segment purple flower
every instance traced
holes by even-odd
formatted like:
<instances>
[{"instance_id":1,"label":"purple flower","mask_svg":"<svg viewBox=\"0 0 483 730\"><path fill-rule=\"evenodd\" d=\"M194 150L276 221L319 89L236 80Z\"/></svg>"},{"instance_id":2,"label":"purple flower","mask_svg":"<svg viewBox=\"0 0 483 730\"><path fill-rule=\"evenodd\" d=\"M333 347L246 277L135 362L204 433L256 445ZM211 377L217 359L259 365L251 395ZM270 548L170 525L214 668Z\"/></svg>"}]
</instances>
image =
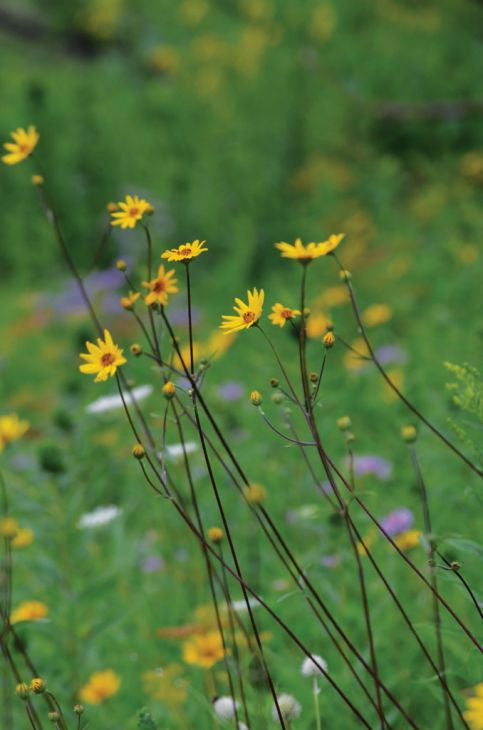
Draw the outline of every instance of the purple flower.
<instances>
[{"instance_id":1,"label":"purple flower","mask_svg":"<svg viewBox=\"0 0 483 730\"><path fill-rule=\"evenodd\" d=\"M386 480L390 478L392 474L392 464L388 461L375 455L362 455L354 457L354 468L355 474L362 476L367 475L374 475L382 480Z\"/></svg>"},{"instance_id":2,"label":"purple flower","mask_svg":"<svg viewBox=\"0 0 483 730\"><path fill-rule=\"evenodd\" d=\"M376 357L382 365L387 365L395 363L404 363L407 359L407 352L397 345L383 345L375 351Z\"/></svg>"},{"instance_id":3,"label":"purple flower","mask_svg":"<svg viewBox=\"0 0 483 730\"><path fill-rule=\"evenodd\" d=\"M234 381L229 381L219 386L217 392L220 398L227 401L234 401L238 400L243 397L245 391L243 386L241 383Z\"/></svg>"},{"instance_id":4,"label":"purple flower","mask_svg":"<svg viewBox=\"0 0 483 730\"><path fill-rule=\"evenodd\" d=\"M384 530L392 537L396 536L401 533L411 528L414 519L411 511L407 508L398 508L383 518L380 523Z\"/></svg>"},{"instance_id":5,"label":"purple flower","mask_svg":"<svg viewBox=\"0 0 483 730\"><path fill-rule=\"evenodd\" d=\"M159 572L164 566L164 562L163 558L157 555L149 555L144 558L141 563L141 568L143 572L148 573Z\"/></svg>"},{"instance_id":6,"label":"purple flower","mask_svg":"<svg viewBox=\"0 0 483 730\"><path fill-rule=\"evenodd\" d=\"M328 555L322 556L321 560L321 564L325 567L329 568L333 568L337 567L340 563L340 558L338 555L332 554L334 555Z\"/></svg>"}]
</instances>

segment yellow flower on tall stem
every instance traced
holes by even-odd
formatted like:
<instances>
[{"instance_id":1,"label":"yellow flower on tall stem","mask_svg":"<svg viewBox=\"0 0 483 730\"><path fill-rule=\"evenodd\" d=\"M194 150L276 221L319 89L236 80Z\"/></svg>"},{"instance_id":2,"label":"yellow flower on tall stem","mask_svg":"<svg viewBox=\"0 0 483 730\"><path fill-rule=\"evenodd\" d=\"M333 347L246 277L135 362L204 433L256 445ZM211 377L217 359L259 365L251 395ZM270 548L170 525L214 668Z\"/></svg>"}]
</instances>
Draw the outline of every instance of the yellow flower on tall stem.
<instances>
[{"instance_id":1,"label":"yellow flower on tall stem","mask_svg":"<svg viewBox=\"0 0 483 730\"><path fill-rule=\"evenodd\" d=\"M124 201L118 202L118 209L111 213L111 225L115 226L119 225L123 229L135 227L138 221L142 220L144 214L153 210L153 206L144 199L140 198L136 195L135 196L127 195Z\"/></svg>"},{"instance_id":2,"label":"yellow flower on tall stem","mask_svg":"<svg viewBox=\"0 0 483 730\"><path fill-rule=\"evenodd\" d=\"M205 241L194 240L196 241L186 243L179 246L178 248L168 249L160 256L166 259L170 262L188 262L192 259L199 256L203 252L208 251L208 248L202 246L207 242Z\"/></svg>"},{"instance_id":3,"label":"yellow flower on tall stem","mask_svg":"<svg viewBox=\"0 0 483 730\"><path fill-rule=\"evenodd\" d=\"M220 326L221 329L225 330L224 334L250 328L258 321L263 311L264 293L263 288L258 291L255 287L253 291L247 290L248 303L246 304L241 300L237 298L235 300L236 306L232 308L237 313L236 316L232 315L223 315L222 318L224 320Z\"/></svg>"},{"instance_id":4,"label":"yellow flower on tall stem","mask_svg":"<svg viewBox=\"0 0 483 730\"><path fill-rule=\"evenodd\" d=\"M133 292L130 290L127 296L121 297L120 302L123 308L128 310L132 309L140 294L139 292Z\"/></svg>"},{"instance_id":5,"label":"yellow flower on tall stem","mask_svg":"<svg viewBox=\"0 0 483 730\"><path fill-rule=\"evenodd\" d=\"M126 363L122 350L113 342L112 337L109 331L105 328L104 333L104 340L97 338L97 345L87 341L86 346L89 353L81 353L80 356L85 362L79 366L80 371L85 374L96 374L95 382L105 381L110 376L114 376L118 367Z\"/></svg>"},{"instance_id":6,"label":"yellow flower on tall stem","mask_svg":"<svg viewBox=\"0 0 483 730\"><path fill-rule=\"evenodd\" d=\"M85 685L79 691L79 699L84 702L95 705L99 704L108 699L118 692L121 682L120 678L111 668L106 670L94 672L89 678Z\"/></svg>"},{"instance_id":7,"label":"yellow flower on tall stem","mask_svg":"<svg viewBox=\"0 0 483 730\"><path fill-rule=\"evenodd\" d=\"M39 139L39 135L35 127L36 126L30 125L27 130L19 128L10 134L14 141L4 143L4 147L7 152L2 158L3 162L8 165L13 165L18 163L29 157L35 148Z\"/></svg>"},{"instance_id":8,"label":"yellow flower on tall stem","mask_svg":"<svg viewBox=\"0 0 483 730\"><path fill-rule=\"evenodd\" d=\"M268 315L273 325L277 326L284 327L287 321L292 319L301 314L300 310L297 310L286 307L280 303L276 303L272 308L272 313Z\"/></svg>"},{"instance_id":9,"label":"yellow flower on tall stem","mask_svg":"<svg viewBox=\"0 0 483 730\"><path fill-rule=\"evenodd\" d=\"M196 635L190 640L184 643L183 648L183 658L186 663L191 664L207 669L211 668L214 664L223 658L224 654L223 643L221 635L218 631L209 631L207 633Z\"/></svg>"},{"instance_id":10,"label":"yellow flower on tall stem","mask_svg":"<svg viewBox=\"0 0 483 730\"><path fill-rule=\"evenodd\" d=\"M30 427L29 422L20 419L17 414L13 413L8 415L0 416L0 453L3 451L7 444L19 439L27 432Z\"/></svg>"},{"instance_id":11,"label":"yellow flower on tall stem","mask_svg":"<svg viewBox=\"0 0 483 730\"><path fill-rule=\"evenodd\" d=\"M31 601L26 601L20 604L17 608L12 611L10 619L12 624L24 621L33 621L45 618L48 613L48 608L46 604L40 601L33 600Z\"/></svg>"},{"instance_id":12,"label":"yellow flower on tall stem","mask_svg":"<svg viewBox=\"0 0 483 730\"><path fill-rule=\"evenodd\" d=\"M473 689L473 695L466 700L466 709L463 714L466 721L472 730L483 730L483 682L476 685Z\"/></svg>"},{"instance_id":13,"label":"yellow flower on tall stem","mask_svg":"<svg viewBox=\"0 0 483 730\"><path fill-rule=\"evenodd\" d=\"M310 242L304 245L301 239L297 238L293 244L282 242L276 243L275 247L281 251L281 256L287 258L299 261L304 264L309 263L314 259L318 258L332 252L340 243L344 237L344 234L333 234L325 241L316 243Z\"/></svg>"},{"instance_id":14,"label":"yellow flower on tall stem","mask_svg":"<svg viewBox=\"0 0 483 730\"><path fill-rule=\"evenodd\" d=\"M167 304L169 294L178 293L177 280L174 276L175 270L165 271L164 266L160 264L157 277L149 281L142 282L143 286L150 290L146 296L144 301L149 306L153 304L159 304L163 306Z\"/></svg>"}]
</instances>

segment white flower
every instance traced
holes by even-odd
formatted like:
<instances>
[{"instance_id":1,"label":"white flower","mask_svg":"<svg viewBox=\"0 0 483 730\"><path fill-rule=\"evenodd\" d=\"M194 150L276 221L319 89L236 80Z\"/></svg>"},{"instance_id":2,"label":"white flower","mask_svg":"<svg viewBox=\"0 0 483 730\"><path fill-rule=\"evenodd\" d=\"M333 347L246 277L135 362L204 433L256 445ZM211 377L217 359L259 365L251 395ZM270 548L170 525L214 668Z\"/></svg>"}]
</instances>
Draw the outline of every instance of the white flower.
<instances>
[{"instance_id":1,"label":"white flower","mask_svg":"<svg viewBox=\"0 0 483 730\"><path fill-rule=\"evenodd\" d=\"M231 607L234 611L239 612L248 610L246 601L243 599L235 601L231 601ZM255 608L261 605L259 601L253 597L248 597L248 601L250 608Z\"/></svg>"},{"instance_id":2,"label":"white flower","mask_svg":"<svg viewBox=\"0 0 483 730\"><path fill-rule=\"evenodd\" d=\"M170 457L174 460L179 458L183 456L183 444L178 443L166 446L166 451L169 457ZM198 446L196 442L192 441L188 441L184 443L184 449L187 454L193 453L197 450ZM162 457L162 452L158 455Z\"/></svg>"},{"instance_id":3,"label":"white flower","mask_svg":"<svg viewBox=\"0 0 483 730\"><path fill-rule=\"evenodd\" d=\"M283 693L277 697L279 707L284 720L287 722L298 718L301 713L301 705L293 696L287 693ZM279 720L277 708L274 703L272 707L272 716L275 721Z\"/></svg>"},{"instance_id":4,"label":"white flower","mask_svg":"<svg viewBox=\"0 0 483 730\"><path fill-rule=\"evenodd\" d=\"M235 708L238 709L239 705L231 696L222 696L213 701L213 705L215 713L218 718L222 720L228 720L232 719L235 715Z\"/></svg>"},{"instance_id":5,"label":"white flower","mask_svg":"<svg viewBox=\"0 0 483 730\"><path fill-rule=\"evenodd\" d=\"M113 395L101 397L89 404L85 409L87 413L100 413L123 407L123 403L120 394L113 394ZM148 385L139 386L131 390L131 392L124 392L123 394L127 406L131 405L133 401L139 402L151 394L154 386Z\"/></svg>"},{"instance_id":6,"label":"white flower","mask_svg":"<svg viewBox=\"0 0 483 730\"><path fill-rule=\"evenodd\" d=\"M303 662L301 668L301 674L306 677L315 677L324 673L321 670L317 665L317 664L325 670L323 671L327 671L327 664L323 658L314 654L310 657L306 657Z\"/></svg>"},{"instance_id":7,"label":"white flower","mask_svg":"<svg viewBox=\"0 0 483 730\"><path fill-rule=\"evenodd\" d=\"M242 722L238 722L237 729L238 730L249 730L249 729L246 724Z\"/></svg>"},{"instance_id":8,"label":"white flower","mask_svg":"<svg viewBox=\"0 0 483 730\"><path fill-rule=\"evenodd\" d=\"M122 512L121 508L114 505L110 505L106 506L100 506L91 512L86 513L81 516L78 522L78 527L81 529L98 527L107 524L119 516Z\"/></svg>"}]
</instances>

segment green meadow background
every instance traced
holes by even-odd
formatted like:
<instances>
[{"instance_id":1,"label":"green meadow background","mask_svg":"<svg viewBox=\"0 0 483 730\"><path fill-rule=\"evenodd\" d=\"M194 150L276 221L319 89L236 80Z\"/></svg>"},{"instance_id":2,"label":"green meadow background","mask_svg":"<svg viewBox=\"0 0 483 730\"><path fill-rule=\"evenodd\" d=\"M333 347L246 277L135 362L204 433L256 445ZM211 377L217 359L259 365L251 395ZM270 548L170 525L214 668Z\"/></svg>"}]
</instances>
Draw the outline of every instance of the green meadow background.
<instances>
[{"instance_id":1,"label":"green meadow background","mask_svg":"<svg viewBox=\"0 0 483 730\"><path fill-rule=\"evenodd\" d=\"M21 625L20 632L50 686L70 714L78 689L93 671L112 667L122 679L121 690L105 704L87 708L88 728L137 728L139 711L144 705L162 730L215 728L205 672L182 662L181 640L158 637L156 629L192 624L210 598L199 549L165 501L153 497L131 458L132 439L120 410L88 415L84 407L101 395L115 394L114 382L98 385L78 373L78 353L95 332L75 293L30 179L42 166L71 253L89 284L102 318L123 348L142 337L117 300L126 291L114 268L115 259L125 257L138 282L143 279L144 241L141 231L109 230L107 203L137 193L156 206L151 225L156 253L199 237L210 247L192 266L197 342L206 342L247 286L265 288L268 308L276 301L297 306L300 267L279 257L275 241L324 240L330 233L345 232L339 255L351 273L362 309L387 304L388 317L369 331L375 346L397 352L388 366L405 393L474 459L479 456L450 429L449 418L478 441L473 415L458 410L445 384L455 381L444 362L479 364L483 326L480 303L483 158L481 27L483 6L475 0L180 0L70 0L0 2L0 131L4 142L15 127L35 124L41 135L35 159L0 169L1 230L0 245L0 413L16 412L32 424L28 436L0 455L13 515L36 533L33 545L14 554L14 605L33 598L49 605L48 621ZM209 369L205 392L253 479L268 488L267 505L326 599L364 648L365 632L349 551L342 531L314 490L296 453L266 429L247 398L253 388L263 391L271 418L282 423L267 383L277 370L256 331L242 334ZM319 417L329 451L342 462L344 442L334 423L339 416L352 417L356 454L377 455L393 466L388 480L372 475L360 478L359 490L378 518L403 505L414 511L416 528L423 527L414 475L398 429L413 420L400 403L391 399L374 370L350 368L340 343L330 353ZM471 585L478 577L477 478L423 428L418 447L428 487L437 537L449 558L460 560ZM439 690L375 576L368 574L382 674L424 729L443 728ZM350 676L308 613L261 537L254 557L254 528L228 482L222 487L243 561L265 597L329 665L338 681L363 705ZM271 633L266 652L278 689L295 694L304 709L293 730L314 729L310 682L299 675L300 654L257 608L262 629ZM328 256L309 268L309 304L314 313L328 315L343 339L352 342L358 334L341 292L336 265ZM430 598L383 542L373 547L426 641L433 642ZM461 705L478 678L474 654L459 630L444 616L450 682ZM145 362L130 360L128 375L136 385L154 384L145 409L160 436L162 407L159 380ZM328 686L321 693L323 726L334 730L357 726ZM453 577L440 571L442 591L469 625L477 626L473 607ZM192 456L206 525L219 523L200 451ZM99 505L121 506L122 514L103 529L78 530L79 517ZM2 674L3 701L15 729L27 727L10 678ZM270 696L253 680L250 701L261 708L260 729L270 725ZM286 330L272 332L293 374L297 368L295 344ZM185 342L184 290L172 301ZM320 367L320 336L308 343L311 368ZM221 664L213 672L218 695L227 692ZM339 561L334 568L323 567L320 557L331 554ZM410 556L425 570L425 554L419 547ZM155 572L142 568L153 555L161 561ZM368 520L357 512L359 529L370 535ZM145 677L160 667L154 689ZM392 728L405 728L399 717L392 716ZM182 467L172 463L185 490Z\"/></svg>"}]
</instances>

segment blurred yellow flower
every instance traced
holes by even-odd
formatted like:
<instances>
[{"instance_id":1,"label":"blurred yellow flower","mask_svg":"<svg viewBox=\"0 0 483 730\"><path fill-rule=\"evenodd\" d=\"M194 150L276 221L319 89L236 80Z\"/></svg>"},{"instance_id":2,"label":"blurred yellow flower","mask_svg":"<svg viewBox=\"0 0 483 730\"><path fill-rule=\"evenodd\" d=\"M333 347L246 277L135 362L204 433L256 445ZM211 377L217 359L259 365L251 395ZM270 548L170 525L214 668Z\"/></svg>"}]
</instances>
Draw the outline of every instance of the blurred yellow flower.
<instances>
[{"instance_id":1,"label":"blurred yellow flower","mask_svg":"<svg viewBox=\"0 0 483 730\"><path fill-rule=\"evenodd\" d=\"M124 201L118 201L118 209L111 213L111 225L115 226L119 225L123 229L135 227L138 221L140 221L145 213L152 210L152 206L144 199L139 198L137 195L133 196L127 195Z\"/></svg>"},{"instance_id":2,"label":"blurred yellow flower","mask_svg":"<svg viewBox=\"0 0 483 730\"><path fill-rule=\"evenodd\" d=\"M367 365L367 360L362 358L369 356L369 351L363 337L357 338L351 343L352 350L347 350L343 360L346 368L356 371L360 370Z\"/></svg>"},{"instance_id":3,"label":"blurred yellow flower","mask_svg":"<svg viewBox=\"0 0 483 730\"><path fill-rule=\"evenodd\" d=\"M273 325L277 326L284 327L287 321L292 319L301 313L300 310L297 310L286 307L280 303L277 303L272 306L272 313L268 315Z\"/></svg>"},{"instance_id":4,"label":"blurred yellow flower","mask_svg":"<svg viewBox=\"0 0 483 730\"><path fill-rule=\"evenodd\" d=\"M111 668L106 670L98 671L93 673L79 691L79 699L84 702L91 704L99 704L108 699L118 692L121 682L120 678Z\"/></svg>"},{"instance_id":5,"label":"blurred yellow flower","mask_svg":"<svg viewBox=\"0 0 483 730\"><path fill-rule=\"evenodd\" d=\"M188 641L183 644L183 658L186 663L198 666L207 669L211 668L217 662L223 658L224 654L222 638L218 631L211 631L204 634L195 635Z\"/></svg>"},{"instance_id":6,"label":"blurred yellow flower","mask_svg":"<svg viewBox=\"0 0 483 730\"><path fill-rule=\"evenodd\" d=\"M11 624L24 621L33 621L45 618L48 614L48 608L46 604L39 601L34 600L22 602L16 609L14 609L11 614Z\"/></svg>"},{"instance_id":7,"label":"blurred yellow flower","mask_svg":"<svg viewBox=\"0 0 483 730\"><path fill-rule=\"evenodd\" d=\"M395 385L398 390L402 390L404 382L404 374L402 370L397 368L386 371L390 381ZM388 402L393 402L398 400L398 396L390 386L385 382L382 383L383 393L383 398Z\"/></svg>"},{"instance_id":8,"label":"blurred yellow flower","mask_svg":"<svg viewBox=\"0 0 483 730\"><path fill-rule=\"evenodd\" d=\"M399 549L403 551L406 551L415 547L419 545L422 534L420 530L412 529L404 532L394 538L394 542Z\"/></svg>"},{"instance_id":9,"label":"blurred yellow flower","mask_svg":"<svg viewBox=\"0 0 483 730\"><path fill-rule=\"evenodd\" d=\"M18 415L14 413L8 415L0 416L0 453L3 451L7 444L20 439L28 430L30 426L29 422L19 419Z\"/></svg>"},{"instance_id":10,"label":"blurred yellow flower","mask_svg":"<svg viewBox=\"0 0 483 730\"><path fill-rule=\"evenodd\" d=\"M204 0L184 0L179 7L179 15L182 21L183 21L190 25L198 25L205 17L209 11L209 4Z\"/></svg>"},{"instance_id":11,"label":"blurred yellow flower","mask_svg":"<svg viewBox=\"0 0 483 730\"><path fill-rule=\"evenodd\" d=\"M174 663L166 666L144 672L142 678L144 692L152 698L160 701L167 706L171 708L176 708L182 705L188 697L188 684L187 680L183 678L183 667L178 664Z\"/></svg>"},{"instance_id":12,"label":"blurred yellow flower","mask_svg":"<svg viewBox=\"0 0 483 730\"><path fill-rule=\"evenodd\" d=\"M316 258L326 255L336 249L344 237L344 234L333 234L325 241L317 243L313 242L303 245L301 238L296 238L294 245L284 242L275 243L275 247L281 251L281 256L286 258L298 260L303 263L307 263Z\"/></svg>"},{"instance_id":13,"label":"blurred yellow flower","mask_svg":"<svg viewBox=\"0 0 483 730\"><path fill-rule=\"evenodd\" d=\"M470 264L475 262L478 258L479 254L478 247L474 245L470 244L464 244L459 247L458 251L459 257L462 262L466 264Z\"/></svg>"},{"instance_id":14,"label":"blurred yellow flower","mask_svg":"<svg viewBox=\"0 0 483 730\"><path fill-rule=\"evenodd\" d=\"M266 489L261 485L256 483L252 483L245 486L243 491L246 499L249 504L255 505L259 505L263 503L266 497Z\"/></svg>"},{"instance_id":15,"label":"blurred yellow flower","mask_svg":"<svg viewBox=\"0 0 483 730\"><path fill-rule=\"evenodd\" d=\"M235 335L229 335L225 332L219 332L219 330L215 330L208 338L208 340L203 345L202 350L205 355L210 358L217 358L222 356L231 345L235 339Z\"/></svg>"},{"instance_id":16,"label":"blurred yellow flower","mask_svg":"<svg viewBox=\"0 0 483 730\"><path fill-rule=\"evenodd\" d=\"M163 306L167 304L168 300L168 294L174 294L178 292L177 281L174 277L175 270L165 271L164 266L160 264L157 277L149 281L142 282L143 286L150 290L146 296L144 301L149 306L153 304L159 304Z\"/></svg>"},{"instance_id":17,"label":"blurred yellow flower","mask_svg":"<svg viewBox=\"0 0 483 730\"><path fill-rule=\"evenodd\" d=\"M333 33L336 26L337 20L333 5L328 2L323 2L314 8L310 22L309 29L311 36L317 40L322 41L328 39Z\"/></svg>"},{"instance_id":18,"label":"blurred yellow flower","mask_svg":"<svg viewBox=\"0 0 483 730\"><path fill-rule=\"evenodd\" d=\"M34 532L29 528L19 528L17 532L12 541L12 547L17 548L22 548L27 547L33 543L34 537Z\"/></svg>"},{"instance_id":19,"label":"blurred yellow flower","mask_svg":"<svg viewBox=\"0 0 483 730\"><path fill-rule=\"evenodd\" d=\"M466 709L463 714L465 719L472 730L483 730L483 682L475 686L472 691L473 692L472 696L466 699Z\"/></svg>"},{"instance_id":20,"label":"blurred yellow flower","mask_svg":"<svg viewBox=\"0 0 483 730\"><path fill-rule=\"evenodd\" d=\"M461 160L461 171L464 176L476 183L483 183L483 150L472 150L464 155Z\"/></svg>"},{"instance_id":21,"label":"blurred yellow flower","mask_svg":"<svg viewBox=\"0 0 483 730\"><path fill-rule=\"evenodd\" d=\"M19 527L18 521L9 516L5 516L0 518L0 535L7 539L13 539L16 535L18 533Z\"/></svg>"},{"instance_id":22,"label":"blurred yellow flower","mask_svg":"<svg viewBox=\"0 0 483 730\"><path fill-rule=\"evenodd\" d=\"M325 314L317 313L315 314L310 314L306 321L306 329L307 337L314 339L318 339L326 332L329 322L329 318Z\"/></svg>"},{"instance_id":23,"label":"blurred yellow flower","mask_svg":"<svg viewBox=\"0 0 483 730\"><path fill-rule=\"evenodd\" d=\"M173 73L178 69L180 60L178 52L174 48L166 46L158 46L151 50L148 58L148 62L152 70L159 73Z\"/></svg>"},{"instance_id":24,"label":"blurred yellow flower","mask_svg":"<svg viewBox=\"0 0 483 730\"><path fill-rule=\"evenodd\" d=\"M37 144L39 139L39 135L35 127L31 125L27 129L19 128L10 134L14 141L4 143L4 147L8 154L2 155L2 161L8 165L13 165L22 161L31 155Z\"/></svg>"},{"instance_id":25,"label":"blurred yellow flower","mask_svg":"<svg viewBox=\"0 0 483 730\"><path fill-rule=\"evenodd\" d=\"M129 310L132 309L140 294L139 292L132 292L130 289L127 296L121 298L120 301L122 307Z\"/></svg>"},{"instance_id":26,"label":"blurred yellow flower","mask_svg":"<svg viewBox=\"0 0 483 730\"><path fill-rule=\"evenodd\" d=\"M264 298L264 290L261 288L259 292L255 287L253 291L247 290L248 304L246 304L241 300L235 297L235 302L237 306L233 307L234 311L238 314L236 316L230 315L222 315L223 322L219 327L228 333L250 328L258 321L262 313Z\"/></svg>"},{"instance_id":27,"label":"blurred yellow flower","mask_svg":"<svg viewBox=\"0 0 483 730\"><path fill-rule=\"evenodd\" d=\"M79 370L85 374L96 374L95 382L105 381L110 376L114 376L118 368L127 362L123 355L123 351L113 342L112 337L109 331L105 328L104 333L104 340L97 338L97 346L87 340L86 345L88 353L81 353L80 356L85 362L79 366Z\"/></svg>"},{"instance_id":28,"label":"blurred yellow flower","mask_svg":"<svg viewBox=\"0 0 483 730\"><path fill-rule=\"evenodd\" d=\"M350 298L346 285L338 285L336 286L328 287L316 298L315 305L322 307L323 310L328 309L346 304L350 299Z\"/></svg>"},{"instance_id":29,"label":"blurred yellow flower","mask_svg":"<svg viewBox=\"0 0 483 730\"><path fill-rule=\"evenodd\" d=\"M368 327L373 327L384 323L390 320L392 316L392 308L385 304L375 304L366 308L362 313L362 319L364 324Z\"/></svg>"},{"instance_id":30,"label":"blurred yellow flower","mask_svg":"<svg viewBox=\"0 0 483 730\"><path fill-rule=\"evenodd\" d=\"M370 550L374 543L377 537L377 533L376 528L371 528L362 538L361 542L357 542L357 550L360 556L364 556L367 554L367 550Z\"/></svg>"},{"instance_id":31,"label":"blurred yellow flower","mask_svg":"<svg viewBox=\"0 0 483 730\"><path fill-rule=\"evenodd\" d=\"M176 261L177 262L187 262L193 258L197 257L209 249L207 248L202 248L206 241L195 240L192 242L188 242L179 246L178 248L169 249L163 252L160 258L165 258L170 262Z\"/></svg>"}]
</instances>

